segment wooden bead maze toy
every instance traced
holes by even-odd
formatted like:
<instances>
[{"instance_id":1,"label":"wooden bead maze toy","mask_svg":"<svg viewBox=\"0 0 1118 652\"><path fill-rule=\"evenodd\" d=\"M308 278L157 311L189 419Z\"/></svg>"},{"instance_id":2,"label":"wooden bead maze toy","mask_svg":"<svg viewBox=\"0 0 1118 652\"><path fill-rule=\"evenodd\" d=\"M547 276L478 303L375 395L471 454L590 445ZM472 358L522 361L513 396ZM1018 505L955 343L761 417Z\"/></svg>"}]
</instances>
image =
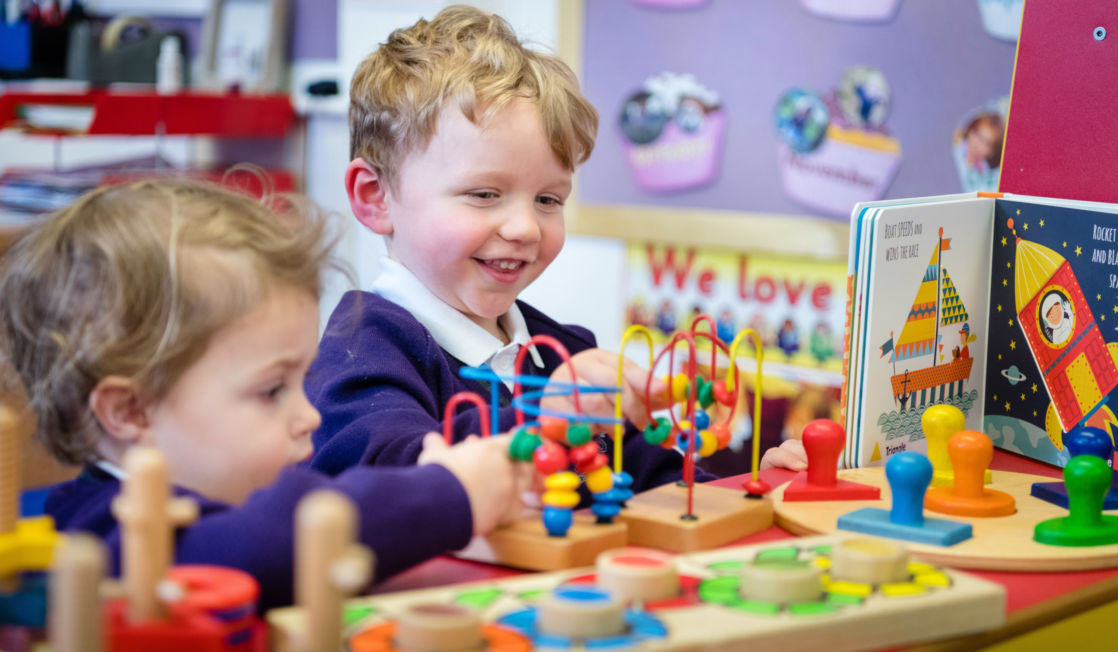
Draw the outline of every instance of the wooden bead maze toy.
<instances>
[{"instance_id":1,"label":"wooden bead maze toy","mask_svg":"<svg viewBox=\"0 0 1118 652\"><path fill-rule=\"evenodd\" d=\"M613 421L580 413L579 393L612 392L616 389L580 385L571 364L572 383L556 383L544 378L519 374L530 346L542 344L551 348L566 362L570 362L569 352L557 339L544 335L536 335L520 348L516 360L512 405L516 408L516 427L510 446L510 455L515 461L530 462L543 478L546 489L541 498L543 508L481 537L475 537L465 549L456 553L459 557L531 570L554 570L591 564L600 552L625 545L627 540L627 526L612 519L622 501L627 498L624 478L616 483L607 459L594 440L591 426L609 425ZM450 423L457 405L463 401L474 402L480 412L483 431L496 427L481 397L468 392L455 395L448 402L444 419L444 433L449 443L453 438ZM545 412L534 403L536 399L556 394L571 395L576 413L570 415ZM579 502L580 473L595 502L592 515L572 513ZM466 377L490 381L492 389L504 379L488 369L464 368L461 373ZM497 391L491 391L492 411L496 412ZM538 391L522 392L522 386L541 387ZM525 414L538 418L526 423Z\"/></svg>"},{"instance_id":2,"label":"wooden bead maze toy","mask_svg":"<svg viewBox=\"0 0 1118 652\"><path fill-rule=\"evenodd\" d=\"M55 546L60 537L55 531L53 520L48 516L20 518L21 475L20 471L21 429L17 412L8 405L0 404L0 647L13 650L25 649L33 637L39 635L45 626L47 598L46 580L42 573L50 566Z\"/></svg>"},{"instance_id":3,"label":"wooden bead maze toy","mask_svg":"<svg viewBox=\"0 0 1118 652\"><path fill-rule=\"evenodd\" d=\"M508 578L500 580L351 599L346 608L360 616L345 630L344 641L350 651L443 652L464 649L515 652L537 649L646 651L714 649L849 650L889 647L984 631L1004 624L1005 588L965 573L910 560L903 545L840 534L741 546L676 556L641 548L626 548L601 554L594 568ZM418 642L401 632L418 620L440 631L454 631L456 647L435 636ZM275 627L300 618L299 608L272 611L268 617ZM921 627L911 625L919 617Z\"/></svg>"},{"instance_id":4,"label":"wooden bead maze toy","mask_svg":"<svg viewBox=\"0 0 1118 652\"><path fill-rule=\"evenodd\" d=\"M651 373L666 355L669 369L675 369L675 348L678 343L686 344L688 352L683 371L669 378L668 389L672 402L683 406L683 418L678 418L674 409L665 416L656 417L649 411L650 424L644 431L645 442L669 448L680 446L684 454L682 484L668 484L641 493L630 499L618 518L629 525L629 543L676 552L686 552L719 546L770 526L772 522L772 504L764 495L769 489L758 477L761 406L761 376L763 351L759 335L752 328L739 332L729 347L717 337L713 319L704 314L694 320L691 331L676 333L665 348L654 359L651 333L642 326L629 327L623 338L620 356L624 356L625 345L630 337L638 333L646 337L649 347L649 380L646 386L646 406L651 406ZM706 456L730 445L730 427L737 401L737 358L739 345L747 338L751 338L757 355L752 440L752 476L743 484L748 493L744 500L737 491L694 483L695 455ZM707 381L697 373L697 338L707 338L711 346L711 377L716 380L718 373L717 359L720 352L729 357L725 380ZM728 414L724 420L714 424L707 410L716 403L725 408ZM710 332L700 332L697 327L702 322L708 322ZM619 458L615 456L615 473L621 473ZM618 364L620 376L623 359Z\"/></svg>"}]
</instances>

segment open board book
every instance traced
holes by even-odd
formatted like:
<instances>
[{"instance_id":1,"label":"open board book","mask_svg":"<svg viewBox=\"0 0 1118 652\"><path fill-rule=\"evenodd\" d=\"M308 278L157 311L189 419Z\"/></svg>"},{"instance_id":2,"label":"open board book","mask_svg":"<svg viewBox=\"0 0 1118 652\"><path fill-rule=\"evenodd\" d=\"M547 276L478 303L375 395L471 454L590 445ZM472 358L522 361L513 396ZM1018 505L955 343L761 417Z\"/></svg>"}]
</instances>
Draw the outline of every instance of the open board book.
<instances>
[{"instance_id":1,"label":"open board book","mask_svg":"<svg viewBox=\"0 0 1118 652\"><path fill-rule=\"evenodd\" d=\"M933 404L951 404L965 412L967 429L986 432L997 446L1060 466L1069 459L1061 436L1079 424L1111 429L1118 392L1118 204L1075 201L1006 194L963 194L857 204L853 210L848 284L847 351L844 372L843 401L848 438L842 461L844 467L879 465L900 450L928 451L919 420L925 408Z\"/></svg>"}]
</instances>

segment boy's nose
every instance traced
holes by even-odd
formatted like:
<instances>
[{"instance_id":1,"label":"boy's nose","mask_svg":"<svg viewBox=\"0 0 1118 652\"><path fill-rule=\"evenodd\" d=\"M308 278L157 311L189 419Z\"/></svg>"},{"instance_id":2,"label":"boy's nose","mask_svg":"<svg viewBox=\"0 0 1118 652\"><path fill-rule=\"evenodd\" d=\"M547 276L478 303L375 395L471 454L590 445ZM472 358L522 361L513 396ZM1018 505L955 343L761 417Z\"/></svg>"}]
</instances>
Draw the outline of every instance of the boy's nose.
<instances>
[{"instance_id":1,"label":"boy's nose","mask_svg":"<svg viewBox=\"0 0 1118 652\"><path fill-rule=\"evenodd\" d=\"M539 240L541 232L535 212L534 206L527 209L519 206L509 209L497 231L504 240L516 242L535 242Z\"/></svg>"}]
</instances>

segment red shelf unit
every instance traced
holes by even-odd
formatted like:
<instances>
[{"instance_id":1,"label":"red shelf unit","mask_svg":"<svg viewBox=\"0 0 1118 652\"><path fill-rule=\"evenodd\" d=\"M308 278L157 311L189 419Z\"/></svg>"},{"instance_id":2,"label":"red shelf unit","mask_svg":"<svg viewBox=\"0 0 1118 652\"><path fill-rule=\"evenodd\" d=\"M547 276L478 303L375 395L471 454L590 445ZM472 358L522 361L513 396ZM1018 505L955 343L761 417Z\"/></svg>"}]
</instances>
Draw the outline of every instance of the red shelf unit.
<instances>
[{"instance_id":1,"label":"red shelf unit","mask_svg":"<svg viewBox=\"0 0 1118 652\"><path fill-rule=\"evenodd\" d=\"M22 125L19 108L25 105L85 106L93 108L93 118L88 130L80 132L89 135L155 135L162 123L162 134L210 136L222 138L276 138L285 136L296 117L288 95L246 95L191 93L169 95L99 91L82 93L30 93L14 92L0 94L0 128ZM37 134L51 131L35 130Z\"/></svg>"}]
</instances>

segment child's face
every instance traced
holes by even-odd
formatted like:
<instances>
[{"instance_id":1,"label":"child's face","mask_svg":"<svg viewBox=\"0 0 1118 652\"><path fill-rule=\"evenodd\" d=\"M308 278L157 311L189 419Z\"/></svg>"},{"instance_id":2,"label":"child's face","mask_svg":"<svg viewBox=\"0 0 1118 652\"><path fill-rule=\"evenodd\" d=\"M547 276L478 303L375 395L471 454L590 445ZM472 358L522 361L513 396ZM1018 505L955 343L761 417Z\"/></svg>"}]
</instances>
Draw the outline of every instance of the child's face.
<instances>
[{"instance_id":1,"label":"child's face","mask_svg":"<svg viewBox=\"0 0 1118 652\"><path fill-rule=\"evenodd\" d=\"M571 192L571 174L551 151L538 108L528 100L515 100L480 126L472 124L457 107L450 106L441 113L436 133L425 151L411 153L401 167L396 190L387 192L388 214L392 226L386 242L390 256L408 268L440 299L499 337L497 318L506 313L521 291L537 278L559 253L564 241L563 204Z\"/></svg>"},{"instance_id":2,"label":"child's face","mask_svg":"<svg viewBox=\"0 0 1118 652\"><path fill-rule=\"evenodd\" d=\"M303 389L304 376L316 354L318 309L314 298L304 290L277 288L254 311L216 333L203 355L176 381L165 398L153 405L149 413L148 443L160 449L168 460L172 482L229 504L240 504L253 491L272 483L281 469L309 457L313 450L310 437L321 421L318 411L308 402Z\"/></svg>"},{"instance_id":3,"label":"child's face","mask_svg":"<svg viewBox=\"0 0 1118 652\"><path fill-rule=\"evenodd\" d=\"M1063 314L1061 305L1058 303L1054 303L1048 310L1045 318L1050 326L1055 327L1059 325Z\"/></svg>"}]
</instances>

